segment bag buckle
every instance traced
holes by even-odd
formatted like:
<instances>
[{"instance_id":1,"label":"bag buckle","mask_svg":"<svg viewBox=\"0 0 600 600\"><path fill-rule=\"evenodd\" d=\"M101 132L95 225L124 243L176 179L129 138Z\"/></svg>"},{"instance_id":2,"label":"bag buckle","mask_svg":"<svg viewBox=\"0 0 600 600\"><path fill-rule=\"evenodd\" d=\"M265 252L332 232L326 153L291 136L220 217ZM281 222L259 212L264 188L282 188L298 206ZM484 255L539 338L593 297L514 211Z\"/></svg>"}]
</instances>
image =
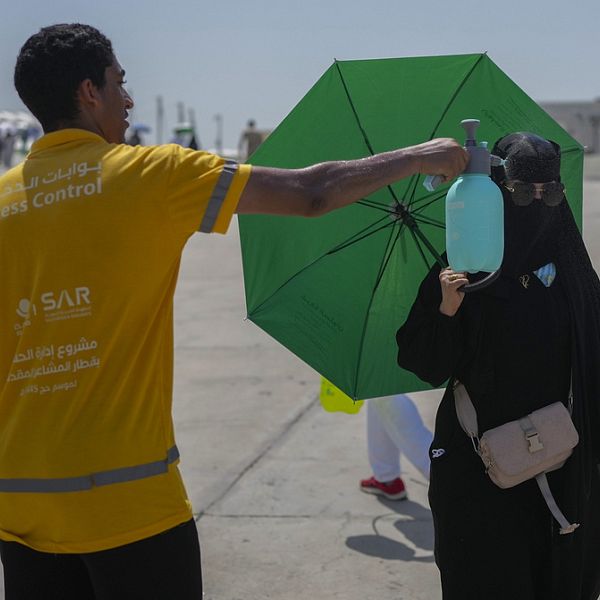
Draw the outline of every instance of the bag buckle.
<instances>
[{"instance_id":1,"label":"bag buckle","mask_svg":"<svg viewBox=\"0 0 600 600\"><path fill-rule=\"evenodd\" d=\"M539 451L544 448L543 443L540 441L539 436L537 431L532 431L534 432L526 433L525 437L529 444L528 449L530 453L534 453Z\"/></svg>"}]
</instances>

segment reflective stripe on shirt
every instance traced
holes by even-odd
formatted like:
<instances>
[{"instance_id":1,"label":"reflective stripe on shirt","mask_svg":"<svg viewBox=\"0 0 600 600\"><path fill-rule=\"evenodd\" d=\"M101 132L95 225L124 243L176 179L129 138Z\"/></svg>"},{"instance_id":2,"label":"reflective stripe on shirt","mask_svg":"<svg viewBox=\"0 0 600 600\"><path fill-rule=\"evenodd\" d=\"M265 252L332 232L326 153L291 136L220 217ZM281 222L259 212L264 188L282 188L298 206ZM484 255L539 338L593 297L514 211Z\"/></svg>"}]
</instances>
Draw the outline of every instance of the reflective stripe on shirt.
<instances>
[{"instance_id":1,"label":"reflective stripe on shirt","mask_svg":"<svg viewBox=\"0 0 600 600\"><path fill-rule=\"evenodd\" d=\"M226 161L220 176L216 184L208 204L198 231L206 233L210 233L212 230L217 218L222 205L225 199L234 176L238 168L238 164L233 161Z\"/></svg>"},{"instance_id":2,"label":"reflective stripe on shirt","mask_svg":"<svg viewBox=\"0 0 600 600\"><path fill-rule=\"evenodd\" d=\"M59 478L0 478L0 492L48 493L59 492L69 492L89 490L94 487L127 482L146 478L168 472L168 466L179 458L178 448L174 446L168 450L166 459L139 465L114 469L77 477Z\"/></svg>"}]
</instances>

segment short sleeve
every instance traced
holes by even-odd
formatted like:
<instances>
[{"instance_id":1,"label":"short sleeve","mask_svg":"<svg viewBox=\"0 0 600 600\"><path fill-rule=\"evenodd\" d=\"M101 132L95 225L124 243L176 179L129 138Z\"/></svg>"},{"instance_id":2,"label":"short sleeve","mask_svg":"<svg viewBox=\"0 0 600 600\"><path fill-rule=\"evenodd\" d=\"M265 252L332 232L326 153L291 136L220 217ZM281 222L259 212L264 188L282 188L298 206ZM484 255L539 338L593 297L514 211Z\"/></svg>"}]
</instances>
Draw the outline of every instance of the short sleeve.
<instances>
[{"instance_id":1,"label":"short sleeve","mask_svg":"<svg viewBox=\"0 0 600 600\"><path fill-rule=\"evenodd\" d=\"M235 162L207 152L188 149L175 145L170 145L171 161L165 200L168 212L178 233L188 236L197 231L208 233L226 233L231 220L251 171L251 166Z\"/></svg>"}]
</instances>

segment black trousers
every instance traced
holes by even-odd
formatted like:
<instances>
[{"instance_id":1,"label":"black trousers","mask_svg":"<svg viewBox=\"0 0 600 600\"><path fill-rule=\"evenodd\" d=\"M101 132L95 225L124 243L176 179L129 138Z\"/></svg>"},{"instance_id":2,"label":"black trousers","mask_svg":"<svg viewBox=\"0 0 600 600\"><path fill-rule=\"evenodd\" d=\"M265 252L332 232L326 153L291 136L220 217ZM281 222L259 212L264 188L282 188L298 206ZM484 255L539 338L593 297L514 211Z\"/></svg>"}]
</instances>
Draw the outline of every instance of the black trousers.
<instances>
[{"instance_id":1,"label":"black trousers","mask_svg":"<svg viewBox=\"0 0 600 600\"><path fill-rule=\"evenodd\" d=\"M170 530L143 540L105 551L81 554L55 554L38 552L15 542L0 542L0 554L4 568L5 600L202 600L202 582L199 543L195 521L191 520Z\"/></svg>"}]
</instances>

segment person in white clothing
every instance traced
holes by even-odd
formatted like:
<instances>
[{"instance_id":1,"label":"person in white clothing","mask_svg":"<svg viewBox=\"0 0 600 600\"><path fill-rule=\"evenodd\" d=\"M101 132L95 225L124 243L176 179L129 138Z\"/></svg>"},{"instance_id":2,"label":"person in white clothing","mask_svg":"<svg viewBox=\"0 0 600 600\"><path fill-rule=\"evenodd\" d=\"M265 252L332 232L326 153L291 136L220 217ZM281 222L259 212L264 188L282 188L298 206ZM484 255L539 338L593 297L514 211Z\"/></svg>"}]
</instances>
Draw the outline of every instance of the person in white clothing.
<instances>
[{"instance_id":1,"label":"person in white clothing","mask_svg":"<svg viewBox=\"0 0 600 600\"><path fill-rule=\"evenodd\" d=\"M432 433L424 424L415 404L406 394L376 398L367 401L367 434L368 456L373 476L360 482L360 489L367 493L380 495L392 500L406 499L407 494L404 482L401 477L400 458L402 454L414 465L427 481L429 480L429 449L432 439Z\"/></svg>"}]
</instances>

